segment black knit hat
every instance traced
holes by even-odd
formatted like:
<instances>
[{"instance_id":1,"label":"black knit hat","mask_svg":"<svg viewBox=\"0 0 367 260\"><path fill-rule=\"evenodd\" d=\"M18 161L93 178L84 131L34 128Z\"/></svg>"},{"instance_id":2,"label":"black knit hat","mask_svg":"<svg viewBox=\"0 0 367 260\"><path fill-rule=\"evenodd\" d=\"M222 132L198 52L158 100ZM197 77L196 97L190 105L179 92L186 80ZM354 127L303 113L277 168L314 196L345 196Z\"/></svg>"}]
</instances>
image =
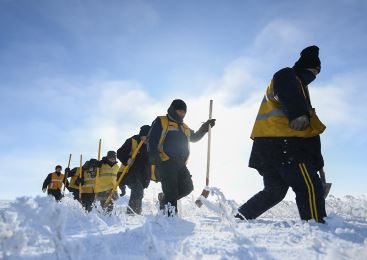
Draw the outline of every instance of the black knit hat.
<instances>
[{"instance_id":1,"label":"black knit hat","mask_svg":"<svg viewBox=\"0 0 367 260\"><path fill-rule=\"evenodd\" d=\"M319 49L317 46L313 45L306 48L301 52L301 56L297 62L295 64L293 68L296 69L306 69L311 68L318 69L320 73L321 67L321 63L319 57Z\"/></svg>"},{"instance_id":2,"label":"black knit hat","mask_svg":"<svg viewBox=\"0 0 367 260\"><path fill-rule=\"evenodd\" d=\"M55 170L59 169L62 170L62 166L61 165L57 165L55 168Z\"/></svg>"},{"instance_id":3,"label":"black knit hat","mask_svg":"<svg viewBox=\"0 0 367 260\"><path fill-rule=\"evenodd\" d=\"M116 157L116 152L114 151L108 151L107 153L107 157Z\"/></svg>"},{"instance_id":4,"label":"black knit hat","mask_svg":"<svg viewBox=\"0 0 367 260\"><path fill-rule=\"evenodd\" d=\"M140 129L139 135L140 137L145 136L147 136L150 130L150 126L148 125L143 125Z\"/></svg>"},{"instance_id":5,"label":"black knit hat","mask_svg":"<svg viewBox=\"0 0 367 260\"><path fill-rule=\"evenodd\" d=\"M179 99L176 99L171 103L170 108L171 108L175 111L176 110L182 110L187 111L187 107L185 102L183 100Z\"/></svg>"}]
</instances>

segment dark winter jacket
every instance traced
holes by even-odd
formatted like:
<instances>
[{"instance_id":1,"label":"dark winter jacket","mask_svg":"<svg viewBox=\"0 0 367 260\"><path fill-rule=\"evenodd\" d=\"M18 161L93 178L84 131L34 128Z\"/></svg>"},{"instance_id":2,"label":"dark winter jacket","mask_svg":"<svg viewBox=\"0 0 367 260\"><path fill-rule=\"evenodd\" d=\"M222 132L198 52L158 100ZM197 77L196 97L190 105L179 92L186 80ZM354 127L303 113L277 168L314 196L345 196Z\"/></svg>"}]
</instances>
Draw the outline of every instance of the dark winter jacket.
<instances>
[{"instance_id":1,"label":"dark winter jacket","mask_svg":"<svg viewBox=\"0 0 367 260\"><path fill-rule=\"evenodd\" d=\"M289 165L291 163L306 162L310 163L316 167L316 169L321 169L324 165L323 158L321 152L321 147L320 136L310 138L286 137L258 137L254 139L253 145L249 162L249 167L261 169L271 168L275 166ZM311 80L307 73L302 71L296 71L291 68L285 68L275 73L273 80L274 94L278 97L284 111L290 121L302 115L309 115L311 104L309 96L307 91L308 100L306 101L303 94L300 90L299 83L296 76L300 78L304 86L308 85Z\"/></svg>"},{"instance_id":2,"label":"dark winter jacket","mask_svg":"<svg viewBox=\"0 0 367 260\"><path fill-rule=\"evenodd\" d=\"M201 127L197 132L191 131L190 141L183 131L169 131L166 136L163 144L163 148L165 152L170 158L172 160L186 161L189 156L189 142L196 142L200 140L206 133L207 129ZM156 164L159 159L159 155L158 146L159 140L163 131L161 122L158 116L153 122L151 128L149 136L148 147L149 155L149 159L151 163ZM173 118L175 117L168 114L168 119L177 123L179 123Z\"/></svg>"},{"instance_id":3,"label":"dark winter jacket","mask_svg":"<svg viewBox=\"0 0 367 260\"><path fill-rule=\"evenodd\" d=\"M124 178L122 182L123 185L129 185L139 180L142 184L144 188L148 187L150 180L150 165L148 157L147 147L146 144L143 144L140 149L137 155L133 164ZM135 139L138 144L140 140L139 134L132 137L126 140L124 144L117 150L117 157L121 162L122 164L127 165L129 159L130 159L133 152L132 149L132 139Z\"/></svg>"}]
</instances>

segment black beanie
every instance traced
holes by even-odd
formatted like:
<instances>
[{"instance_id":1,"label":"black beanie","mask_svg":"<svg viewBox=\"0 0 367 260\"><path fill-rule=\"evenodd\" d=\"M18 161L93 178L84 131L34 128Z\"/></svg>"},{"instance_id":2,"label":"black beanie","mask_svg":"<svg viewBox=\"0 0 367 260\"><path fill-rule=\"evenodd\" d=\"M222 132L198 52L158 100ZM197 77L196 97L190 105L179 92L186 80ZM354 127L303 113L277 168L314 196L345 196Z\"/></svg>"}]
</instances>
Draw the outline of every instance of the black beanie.
<instances>
[{"instance_id":1,"label":"black beanie","mask_svg":"<svg viewBox=\"0 0 367 260\"><path fill-rule=\"evenodd\" d=\"M56 171L59 167L60 170L62 170L62 166L61 165L57 165L55 168Z\"/></svg>"},{"instance_id":2,"label":"black beanie","mask_svg":"<svg viewBox=\"0 0 367 260\"><path fill-rule=\"evenodd\" d=\"M171 108L175 111L176 110L182 110L187 111L187 107L185 102L183 100L179 99L176 99L171 103L170 108Z\"/></svg>"},{"instance_id":3,"label":"black beanie","mask_svg":"<svg viewBox=\"0 0 367 260\"><path fill-rule=\"evenodd\" d=\"M149 125L145 125L140 128L139 137L146 136L147 136L150 130L150 126Z\"/></svg>"},{"instance_id":4,"label":"black beanie","mask_svg":"<svg viewBox=\"0 0 367 260\"><path fill-rule=\"evenodd\" d=\"M319 49L317 46L313 45L306 48L301 52L301 56L297 62L295 64L293 68L296 69L309 69L307 68L319 69L319 73L321 69L321 63L319 57Z\"/></svg>"},{"instance_id":5,"label":"black beanie","mask_svg":"<svg viewBox=\"0 0 367 260\"><path fill-rule=\"evenodd\" d=\"M116 157L116 152L114 151L108 151L107 156L108 157Z\"/></svg>"}]
</instances>

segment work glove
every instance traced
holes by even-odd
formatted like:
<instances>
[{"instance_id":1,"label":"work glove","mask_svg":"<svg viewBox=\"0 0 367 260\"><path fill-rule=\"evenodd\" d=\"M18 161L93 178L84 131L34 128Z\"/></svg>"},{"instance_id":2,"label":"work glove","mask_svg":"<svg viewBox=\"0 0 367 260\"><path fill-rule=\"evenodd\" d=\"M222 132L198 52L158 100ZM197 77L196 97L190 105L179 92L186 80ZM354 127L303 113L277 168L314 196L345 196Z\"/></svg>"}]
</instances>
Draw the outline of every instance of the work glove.
<instances>
[{"instance_id":1,"label":"work glove","mask_svg":"<svg viewBox=\"0 0 367 260\"><path fill-rule=\"evenodd\" d=\"M301 116L296 118L289 122L289 127L294 130L297 131L302 131L308 128L310 124L310 123L309 119L307 115L303 115Z\"/></svg>"},{"instance_id":2,"label":"work glove","mask_svg":"<svg viewBox=\"0 0 367 260\"><path fill-rule=\"evenodd\" d=\"M198 131L198 132L207 133L209 129L209 124L212 127L216 126L215 125L216 119L210 119L208 120L204 123L202 125Z\"/></svg>"},{"instance_id":3,"label":"work glove","mask_svg":"<svg viewBox=\"0 0 367 260\"><path fill-rule=\"evenodd\" d=\"M42 188L43 193L46 193L46 189L47 190L45 187L43 190Z\"/></svg>"},{"instance_id":4,"label":"work glove","mask_svg":"<svg viewBox=\"0 0 367 260\"><path fill-rule=\"evenodd\" d=\"M84 179L83 179L79 177L75 180L75 185L79 186L79 184L84 185Z\"/></svg>"},{"instance_id":5,"label":"work glove","mask_svg":"<svg viewBox=\"0 0 367 260\"><path fill-rule=\"evenodd\" d=\"M70 168L68 167L66 168L65 169L65 174L70 174Z\"/></svg>"}]
</instances>

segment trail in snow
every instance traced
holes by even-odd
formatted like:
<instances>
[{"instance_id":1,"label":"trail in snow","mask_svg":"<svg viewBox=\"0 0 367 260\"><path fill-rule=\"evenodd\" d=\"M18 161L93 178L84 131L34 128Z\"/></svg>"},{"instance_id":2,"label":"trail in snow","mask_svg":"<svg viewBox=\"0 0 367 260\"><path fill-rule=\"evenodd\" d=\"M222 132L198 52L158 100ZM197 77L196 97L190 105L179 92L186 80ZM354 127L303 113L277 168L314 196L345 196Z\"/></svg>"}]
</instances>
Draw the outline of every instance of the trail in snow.
<instances>
[{"instance_id":1,"label":"trail in snow","mask_svg":"<svg viewBox=\"0 0 367 260\"><path fill-rule=\"evenodd\" d=\"M192 196L182 201L181 217L167 218L158 214L157 199L144 199L144 207L143 216L129 216L125 214L128 197L119 198L112 216L106 216L97 209L87 215L77 202L66 196L61 203L56 203L50 198L44 197L28 198L24 197L12 202L0 202L0 258L9 259L122 259L214 259L282 259L286 258L311 259L367 259L367 198L363 196L358 198L350 196L342 198L330 197L327 201L328 216L326 225L300 221L295 203L291 202L282 202L257 220L239 222L234 220L233 215L238 206L236 202L227 200L219 189L213 188L209 198L200 209L196 207Z\"/></svg>"}]
</instances>

